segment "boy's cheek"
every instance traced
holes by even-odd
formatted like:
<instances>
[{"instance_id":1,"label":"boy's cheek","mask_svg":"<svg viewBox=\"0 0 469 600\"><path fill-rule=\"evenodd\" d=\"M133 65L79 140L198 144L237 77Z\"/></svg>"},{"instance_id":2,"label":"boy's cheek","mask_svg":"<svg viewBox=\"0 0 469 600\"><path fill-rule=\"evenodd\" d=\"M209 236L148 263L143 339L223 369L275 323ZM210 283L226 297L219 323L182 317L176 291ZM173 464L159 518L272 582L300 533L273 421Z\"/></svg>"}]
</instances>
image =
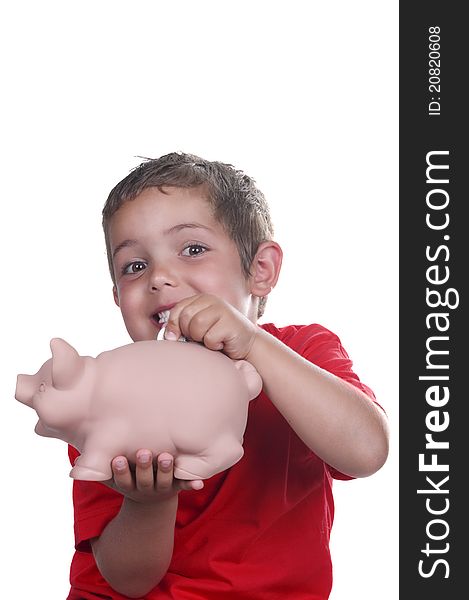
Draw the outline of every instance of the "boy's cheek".
<instances>
[{"instance_id":1,"label":"boy's cheek","mask_svg":"<svg viewBox=\"0 0 469 600\"><path fill-rule=\"evenodd\" d=\"M131 327L140 321L142 312L142 307L139 299L123 290L119 289L118 288L116 298L116 303L119 308L127 328Z\"/></svg>"},{"instance_id":2,"label":"boy's cheek","mask_svg":"<svg viewBox=\"0 0 469 600\"><path fill-rule=\"evenodd\" d=\"M116 286L113 286L113 295L115 304L116 304L119 308L120 304L119 294Z\"/></svg>"},{"instance_id":3,"label":"boy's cheek","mask_svg":"<svg viewBox=\"0 0 469 600\"><path fill-rule=\"evenodd\" d=\"M132 302L132 297L136 295L136 291L131 284L132 284L132 280L126 280L125 278L121 278L113 287L113 295L115 303L122 309L123 304L130 303Z\"/></svg>"},{"instance_id":4,"label":"boy's cheek","mask_svg":"<svg viewBox=\"0 0 469 600\"><path fill-rule=\"evenodd\" d=\"M122 315L124 319L128 316L133 314L136 309L135 302L132 298L132 295L127 291L118 285L113 290L113 295L115 303L120 310Z\"/></svg>"}]
</instances>

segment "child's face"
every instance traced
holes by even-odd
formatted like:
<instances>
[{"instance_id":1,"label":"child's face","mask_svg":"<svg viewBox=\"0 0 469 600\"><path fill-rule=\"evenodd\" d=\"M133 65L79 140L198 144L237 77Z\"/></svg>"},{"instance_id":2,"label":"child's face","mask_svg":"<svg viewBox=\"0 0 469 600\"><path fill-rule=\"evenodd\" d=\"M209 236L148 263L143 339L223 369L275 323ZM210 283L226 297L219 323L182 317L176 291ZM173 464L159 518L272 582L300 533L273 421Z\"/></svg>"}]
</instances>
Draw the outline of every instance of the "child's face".
<instances>
[{"instance_id":1,"label":"child's face","mask_svg":"<svg viewBox=\"0 0 469 600\"><path fill-rule=\"evenodd\" d=\"M111 219L109 233L115 276L114 298L121 310L127 330L134 341L155 339L161 326L158 322L158 313L171 308L180 301L195 294L206 293L215 295L228 302L253 321L258 307L250 291L249 280L244 274L236 245L229 237L222 226L214 217L210 206L201 189L168 187L165 194L153 187L146 189L135 199L124 204Z\"/></svg>"}]
</instances>

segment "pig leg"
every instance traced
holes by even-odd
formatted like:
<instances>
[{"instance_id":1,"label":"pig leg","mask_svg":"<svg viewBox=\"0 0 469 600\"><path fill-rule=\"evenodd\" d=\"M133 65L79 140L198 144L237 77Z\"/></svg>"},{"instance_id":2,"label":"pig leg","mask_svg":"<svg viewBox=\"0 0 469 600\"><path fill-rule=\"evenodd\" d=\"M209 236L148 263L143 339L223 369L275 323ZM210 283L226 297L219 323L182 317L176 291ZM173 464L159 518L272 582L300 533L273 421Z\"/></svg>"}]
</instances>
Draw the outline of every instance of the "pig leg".
<instances>
[{"instance_id":1,"label":"pig leg","mask_svg":"<svg viewBox=\"0 0 469 600\"><path fill-rule=\"evenodd\" d=\"M244 453L243 447L237 438L224 436L215 441L203 455L197 455L179 454L175 459L174 477L180 479L186 480L205 479L228 468L240 460Z\"/></svg>"},{"instance_id":2,"label":"pig leg","mask_svg":"<svg viewBox=\"0 0 469 600\"><path fill-rule=\"evenodd\" d=\"M108 456L103 454L102 451L98 454L85 450L75 461L74 465L70 473L70 477L81 480L90 481L105 481L112 478L111 461Z\"/></svg>"},{"instance_id":3,"label":"pig leg","mask_svg":"<svg viewBox=\"0 0 469 600\"><path fill-rule=\"evenodd\" d=\"M80 455L75 461L74 465L70 473L70 477L81 480L90 481L104 481L112 478L111 459L121 453L115 446L115 441L110 439L105 439L104 435L89 437L88 438Z\"/></svg>"}]
</instances>

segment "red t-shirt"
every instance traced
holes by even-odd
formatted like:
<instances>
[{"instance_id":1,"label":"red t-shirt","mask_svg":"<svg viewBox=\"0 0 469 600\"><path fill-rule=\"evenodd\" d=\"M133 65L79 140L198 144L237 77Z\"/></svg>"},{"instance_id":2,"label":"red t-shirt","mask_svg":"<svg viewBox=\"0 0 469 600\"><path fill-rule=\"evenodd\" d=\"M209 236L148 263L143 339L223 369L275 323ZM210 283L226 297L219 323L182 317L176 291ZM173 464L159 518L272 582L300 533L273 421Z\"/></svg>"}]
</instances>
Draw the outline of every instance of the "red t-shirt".
<instances>
[{"instance_id":1,"label":"red t-shirt","mask_svg":"<svg viewBox=\"0 0 469 600\"><path fill-rule=\"evenodd\" d=\"M329 540L333 517L332 478L350 479L324 463L301 441L265 394L261 393L249 406L248 421L243 444L245 453L242 459L229 469L206 480L204 490L180 492L175 531L174 553L168 572L156 588L144 597L149 600L276 600L323 600L329 598L332 582L332 571L329 547ZM71 567L71 590L67 600L109 599L124 600L123 596L113 590L99 573L90 548L89 539L100 535L107 524L119 511L123 497L103 484L76 480L73 488L76 550ZM276 327L270 323L261 327L310 361L360 388L374 400L373 392L352 372L352 363L337 336L320 325ZM78 454L71 446L69 452L72 464Z\"/></svg>"}]
</instances>

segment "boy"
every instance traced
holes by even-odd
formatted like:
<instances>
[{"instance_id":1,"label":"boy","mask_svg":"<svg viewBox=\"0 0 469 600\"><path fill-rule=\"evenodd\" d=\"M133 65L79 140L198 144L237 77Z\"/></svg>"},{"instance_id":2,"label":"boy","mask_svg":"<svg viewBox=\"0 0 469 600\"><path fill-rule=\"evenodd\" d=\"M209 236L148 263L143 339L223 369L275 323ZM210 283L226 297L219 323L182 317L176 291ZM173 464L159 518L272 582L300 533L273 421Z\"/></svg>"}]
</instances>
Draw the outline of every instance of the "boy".
<instances>
[{"instance_id":1,"label":"boy","mask_svg":"<svg viewBox=\"0 0 469 600\"><path fill-rule=\"evenodd\" d=\"M277 282L283 254L275 240L266 201L251 179L231 166L176 152L141 164L111 190L102 215L114 297L133 341L155 339L169 310L165 339L176 340L182 335L235 359L245 359L253 364L263 379L263 392L251 402L244 440L245 456L231 468L203 482L184 482L173 479L173 457L166 452L154 457L145 447L137 451L134 464L119 456L112 461L113 479L106 484L74 481L76 552L72 563L70 600L98 598L197 599L268 599L321 600L329 597L332 579L329 538L333 518L332 477L344 479L371 475L385 463L388 449L387 419L370 391L351 370L351 362L336 335L319 325L276 327L271 324L257 325L268 295ZM78 453L70 447L72 463Z\"/></svg>"}]
</instances>

